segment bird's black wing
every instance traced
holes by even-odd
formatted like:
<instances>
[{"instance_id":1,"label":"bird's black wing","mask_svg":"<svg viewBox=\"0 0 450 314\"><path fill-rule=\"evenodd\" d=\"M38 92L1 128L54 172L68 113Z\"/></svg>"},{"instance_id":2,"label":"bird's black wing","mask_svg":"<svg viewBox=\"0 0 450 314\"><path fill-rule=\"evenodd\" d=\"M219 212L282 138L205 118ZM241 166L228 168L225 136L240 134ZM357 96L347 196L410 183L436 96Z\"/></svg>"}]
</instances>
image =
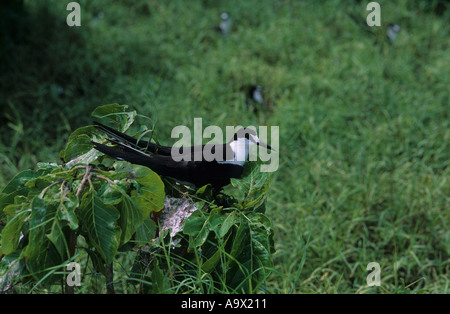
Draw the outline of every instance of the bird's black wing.
<instances>
[{"instance_id":1,"label":"bird's black wing","mask_svg":"<svg viewBox=\"0 0 450 314\"><path fill-rule=\"evenodd\" d=\"M109 146L94 142L94 148L107 155L114 158L136 164L148 167L160 175L171 177L180 181L189 182L198 187L211 183L214 187L219 189L224 186L230 183L230 178L236 178L240 177L243 171L243 167L238 165L228 164L220 164L214 161L211 162L188 160L175 161L171 156L157 155L150 155L132 147L116 141L116 147Z\"/></svg>"}]
</instances>

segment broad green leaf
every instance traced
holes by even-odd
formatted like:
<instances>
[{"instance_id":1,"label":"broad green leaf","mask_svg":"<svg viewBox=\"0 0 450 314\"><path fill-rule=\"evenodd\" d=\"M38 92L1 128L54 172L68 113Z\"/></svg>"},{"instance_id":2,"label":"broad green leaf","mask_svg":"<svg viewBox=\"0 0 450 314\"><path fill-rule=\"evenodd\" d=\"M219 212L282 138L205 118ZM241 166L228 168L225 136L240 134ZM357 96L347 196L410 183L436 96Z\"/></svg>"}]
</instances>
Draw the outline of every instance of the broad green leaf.
<instances>
[{"instance_id":1,"label":"broad green leaf","mask_svg":"<svg viewBox=\"0 0 450 314\"><path fill-rule=\"evenodd\" d=\"M155 222L152 219L148 218L137 228L135 236L135 244L139 246L147 245L148 244L152 244L152 242L156 235L156 231L157 227Z\"/></svg>"},{"instance_id":2,"label":"broad green leaf","mask_svg":"<svg viewBox=\"0 0 450 314\"><path fill-rule=\"evenodd\" d=\"M56 208L55 204L47 204L41 197L35 197L31 204L31 217L29 223L29 233L28 237L29 243L25 248L23 252L26 261L26 265L31 274L36 278L42 278L45 274L45 270L61 263L62 262L61 258L49 240L46 236L46 233L51 225L50 223L56 212Z\"/></svg>"},{"instance_id":3,"label":"broad green leaf","mask_svg":"<svg viewBox=\"0 0 450 314\"><path fill-rule=\"evenodd\" d=\"M48 176L43 176L31 180L26 183L25 186L30 189L29 190L27 197L30 199L41 194L43 190L50 186L56 179L54 181ZM56 189L60 186L59 185L58 186L54 186L51 188ZM52 193L47 190L46 193L51 195Z\"/></svg>"},{"instance_id":4,"label":"broad green leaf","mask_svg":"<svg viewBox=\"0 0 450 314\"><path fill-rule=\"evenodd\" d=\"M213 195L212 186L211 184L207 184L198 189L196 192L197 197L201 198L202 199L213 199Z\"/></svg>"},{"instance_id":5,"label":"broad green leaf","mask_svg":"<svg viewBox=\"0 0 450 314\"><path fill-rule=\"evenodd\" d=\"M67 166L71 167L76 164L88 164L95 160L98 156L102 155L98 151L94 149L92 143L92 139L96 134L96 130L94 126L87 126L76 129L69 137L67 144L64 150L60 151L60 156L63 160L67 162Z\"/></svg>"},{"instance_id":6,"label":"broad green leaf","mask_svg":"<svg viewBox=\"0 0 450 314\"><path fill-rule=\"evenodd\" d=\"M239 257L245 248L248 248L248 243L245 243L247 237L249 232L248 226L245 222L239 225L239 226L233 242L233 244L231 248L230 255L236 258ZM230 259L229 263L233 263L235 261L231 260Z\"/></svg>"},{"instance_id":7,"label":"broad green leaf","mask_svg":"<svg viewBox=\"0 0 450 314\"><path fill-rule=\"evenodd\" d=\"M251 208L256 209L263 205L265 199L269 184L269 173L260 171L259 163L247 163L250 164L246 169L242 178L238 179L232 178L230 184L242 193L243 197L241 198L240 209L249 209Z\"/></svg>"},{"instance_id":8,"label":"broad green leaf","mask_svg":"<svg viewBox=\"0 0 450 314\"><path fill-rule=\"evenodd\" d=\"M132 198L127 195L123 195L122 201L117 207L120 213L120 217L118 223L122 231L120 243L122 245L128 242L135 233L140 226L144 223L144 219L142 215Z\"/></svg>"},{"instance_id":9,"label":"broad green leaf","mask_svg":"<svg viewBox=\"0 0 450 314\"><path fill-rule=\"evenodd\" d=\"M108 182L104 182L97 190L97 194L105 204L115 205L119 204L122 200L124 195L126 195L125 191L116 184L111 184Z\"/></svg>"},{"instance_id":10,"label":"broad green leaf","mask_svg":"<svg viewBox=\"0 0 450 314\"><path fill-rule=\"evenodd\" d=\"M87 250L88 255L91 260L92 260L93 268L98 272L104 275L105 277L107 274L107 270L105 266L104 258L100 255L98 251L91 250Z\"/></svg>"},{"instance_id":11,"label":"broad green leaf","mask_svg":"<svg viewBox=\"0 0 450 314\"><path fill-rule=\"evenodd\" d=\"M105 204L101 200L94 190L83 197L79 210L79 219L87 236L87 240L98 252L103 259L107 264L111 263L114 258L119 246L121 232L117 225L117 221L120 216L119 211L114 206Z\"/></svg>"},{"instance_id":12,"label":"broad green leaf","mask_svg":"<svg viewBox=\"0 0 450 314\"><path fill-rule=\"evenodd\" d=\"M78 156L74 156L74 158L69 161L68 161L65 166L70 169L72 167L79 164L82 165L87 165L93 163L98 157L102 155L102 153L92 147L92 143L90 141L90 145L91 149L87 151L87 152L83 154ZM85 147L87 148L88 143L84 143ZM67 159L63 159L65 160L67 161ZM86 139L82 140L85 141Z\"/></svg>"},{"instance_id":13,"label":"broad green leaf","mask_svg":"<svg viewBox=\"0 0 450 314\"><path fill-rule=\"evenodd\" d=\"M2 214L3 210L7 205L14 204L17 198L21 196L25 196L29 193L29 188L25 187L16 190L8 194L5 194L1 193L0 196L0 215Z\"/></svg>"},{"instance_id":14,"label":"broad green leaf","mask_svg":"<svg viewBox=\"0 0 450 314\"><path fill-rule=\"evenodd\" d=\"M25 186L25 184L29 181L44 175L49 172L51 172L47 169L40 169L36 171L34 170L27 170L23 171L18 174L5 186L1 192L7 194L9 194Z\"/></svg>"},{"instance_id":15,"label":"broad green leaf","mask_svg":"<svg viewBox=\"0 0 450 314\"><path fill-rule=\"evenodd\" d=\"M190 247L196 247L201 246L205 242L210 231L210 227L208 222L208 218L205 214L198 210L186 219L183 228L183 233L191 236Z\"/></svg>"},{"instance_id":16,"label":"broad green leaf","mask_svg":"<svg viewBox=\"0 0 450 314\"><path fill-rule=\"evenodd\" d=\"M216 235L218 237L222 239L228 232L232 226L239 223L240 219L239 214L232 212L223 212L221 208L215 208L211 209L210 213L204 213L199 210L195 211L185 222L183 228L183 232L191 237L191 245L195 247L202 246L205 242L210 232L213 231Z\"/></svg>"},{"instance_id":17,"label":"broad green leaf","mask_svg":"<svg viewBox=\"0 0 450 314\"><path fill-rule=\"evenodd\" d=\"M59 220L55 219L53 222L51 229L49 234L46 234L47 237L52 243L59 254L61 258L61 260L65 260L69 255L69 251L65 233L63 231L62 226Z\"/></svg>"},{"instance_id":18,"label":"broad green leaf","mask_svg":"<svg viewBox=\"0 0 450 314\"><path fill-rule=\"evenodd\" d=\"M80 134L76 136L71 135L65 150L62 152L61 156L64 161L68 162L87 153L94 148L92 142L91 137L85 134ZM77 163L81 163L80 161Z\"/></svg>"},{"instance_id":19,"label":"broad green leaf","mask_svg":"<svg viewBox=\"0 0 450 314\"><path fill-rule=\"evenodd\" d=\"M133 123L137 113L135 111L127 112L128 107L127 105L111 104L107 104L109 105L104 105L96 108L92 113L92 117L111 122L114 124L114 128L121 132L125 132L129 127Z\"/></svg>"},{"instance_id":20,"label":"broad green leaf","mask_svg":"<svg viewBox=\"0 0 450 314\"><path fill-rule=\"evenodd\" d=\"M271 222L269 218L262 213L256 212L249 212L247 216L250 220L252 224L252 227L256 228L260 228L266 232L269 233L271 232Z\"/></svg>"},{"instance_id":21,"label":"broad green leaf","mask_svg":"<svg viewBox=\"0 0 450 314\"><path fill-rule=\"evenodd\" d=\"M39 169L51 169L49 170L60 169L61 167L61 166L55 163L49 162L37 162L37 165Z\"/></svg>"},{"instance_id":22,"label":"broad green leaf","mask_svg":"<svg viewBox=\"0 0 450 314\"><path fill-rule=\"evenodd\" d=\"M70 229L75 230L78 228L79 224L77 216L75 213L76 208L79 206L79 202L77 198L76 197L68 198L70 197L65 197L61 203L59 208L58 211L58 218L61 220L66 222L70 228Z\"/></svg>"},{"instance_id":23,"label":"broad green leaf","mask_svg":"<svg viewBox=\"0 0 450 314\"><path fill-rule=\"evenodd\" d=\"M221 248L217 248L216 252L201 265L203 271L209 273L211 273L219 262L221 258L224 253ZM222 246L224 248L231 237L231 233L225 240Z\"/></svg>"},{"instance_id":24,"label":"broad green leaf","mask_svg":"<svg viewBox=\"0 0 450 314\"><path fill-rule=\"evenodd\" d=\"M85 136L91 137L96 134L96 130L94 126L85 126L81 127L72 132L68 139L68 143L69 142L73 140L82 135L87 135Z\"/></svg>"},{"instance_id":25,"label":"broad green leaf","mask_svg":"<svg viewBox=\"0 0 450 314\"><path fill-rule=\"evenodd\" d=\"M8 221L6 225L2 230L1 235L1 245L3 254L6 255L10 254L16 250L18 245L19 240L23 225L26 217L30 215L30 211L26 210L21 210L23 211L18 211L18 213L10 219ZM8 207L14 207L14 211L18 210L23 206L19 205L8 205ZM7 210L5 207L5 211Z\"/></svg>"},{"instance_id":26,"label":"broad green leaf","mask_svg":"<svg viewBox=\"0 0 450 314\"><path fill-rule=\"evenodd\" d=\"M271 252L273 251L273 243L272 238L273 234L270 228L270 221L261 213L253 213L247 217L246 222L240 225L232 246L230 254L235 259L230 259L228 263L229 270L227 272L227 276L230 286L247 291L254 291L257 287L263 283L273 265L272 264Z\"/></svg>"},{"instance_id":27,"label":"broad green leaf","mask_svg":"<svg viewBox=\"0 0 450 314\"><path fill-rule=\"evenodd\" d=\"M160 211L164 206L165 193L164 184L161 179L157 174L147 167L136 165L121 161L117 161L114 165L116 170L116 178L121 180L126 179L133 182L134 189L131 193L132 198L136 200L138 208L141 212L144 220L153 211Z\"/></svg>"},{"instance_id":28,"label":"broad green leaf","mask_svg":"<svg viewBox=\"0 0 450 314\"><path fill-rule=\"evenodd\" d=\"M162 270L159 266L159 262L156 262L151 272L151 281L152 285L151 286L151 293L156 293L154 294L160 293L164 293L169 287L168 281L168 277L165 276Z\"/></svg>"},{"instance_id":29,"label":"broad green leaf","mask_svg":"<svg viewBox=\"0 0 450 314\"><path fill-rule=\"evenodd\" d=\"M238 224L241 220L241 218L237 212L233 211L226 215L226 216L219 230L218 231L218 236L221 238L223 238L228 232L232 226Z\"/></svg>"},{"instance_id":30,"label":"broad green leaf","mask_svg":"<svg viewBox=\"0 0 450 314\"><path fill-rule=\"evenodd\" d=\"M191 237L191 245L196 246L202 246L206 240L210 232L213 231L217 237L223 239L233 225L237 225L241 222L242 218L236 211L226 212L220 208L216 207L206 214L199 210L195 212L188 218L186 220L183 227L183 232Z\"/></svg>"},{"instance_id":31,"label":"broad green leaf","mask_svg":"<svg viewBox=\"0 0 450 314\"><path fill-rule=\"evenodd\" d=\"M159 176L154 172L150 169L146 167L137 165L132 165L133 174L135 182L137 183L136 190L131 193L132 197L136 199L137 204L138 208L142 215L143 219L147 218L151 212L161 210L164 206L165 192L164 188L164 184Z\"/></svg>"},{"instance_id":32,"label":"broad green leaf","mask_svg":"<svg viewBox=\"0 0 450 314\"><path fill-rule=\"evenodd\" d=\"M215 232L217 236L220 236L220 231L225 220L227 216L227 213L222 213L222 209L220 208L214 208L210 211L208 219L209 227L210 230Z\"/></svg>"},{"instance_id":33,"label":"broad green leaf","mask_svg":"<svg viewBox=\"0 0 450 314\"><path fill-rule=\"evenodd\" d=\"M18 174L5 186L0 194L0 216L4 207L10 204L14 204L17 196L27 196L30 190L26 185L30 181L32 181L50 172L50 169L40 169L36 171L32 170L25 170Z\"/></svg>"}]
</instances>

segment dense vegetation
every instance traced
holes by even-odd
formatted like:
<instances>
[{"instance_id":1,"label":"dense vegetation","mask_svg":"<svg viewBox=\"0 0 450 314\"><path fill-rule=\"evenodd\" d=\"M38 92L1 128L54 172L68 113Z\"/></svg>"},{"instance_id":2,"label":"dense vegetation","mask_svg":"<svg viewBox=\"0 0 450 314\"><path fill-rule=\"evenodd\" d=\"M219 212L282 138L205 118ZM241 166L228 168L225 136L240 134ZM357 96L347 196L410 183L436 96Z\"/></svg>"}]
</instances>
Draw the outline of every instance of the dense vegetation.
<instances>
[{"instance_id":1,"label":"dense vegetation","mask_svg":"<svg viewBox=\"0 0 450 314\"><path fill-rule=\"evenodd\" d=\"M115 293L119 284L121 292L157 292L162 293L185 292L242 292L255 293L265 281L272 268L273 236L270 220L264 215L269 179L268 173L259 172L259 163L247 164L242 178L231 178L235 196L217 192L209 184L196 189L167 178L165 184L156 173L146 167L116 160L102 154L93 147L91 140L102 141L106 139L105 134L91 125L76 130L70 135L66 148L59 153L64 163L38 163L38 170L26 170L18 173L0 193L0 217L2 224L0 239L1 271L0 292L22 292L39 291L74 293L76 284L78 292L102 292ZM138 116L135 111L127 111L127 106L112 104L98 107L92 114L93 118L115 125L118 130L127 131ZM97 278L102 279L103 285L97 285Z\"/></svg>"},{"instance_id":2,"label":"dense vegetation","mask_svg":"<svg viewBox=\"0 0 450 314\"><path fill-rule=\"evenodd\" d=\"M192 126L194 117L203 117L203 125L280 125L280 168L273 175L267 198L266 214L272 222L274 237L273 271L261 288L270 292L293 293L314 293L405 292L448 293L450 240L449 181L449 109L450 63L447 1L381 1L382 27L367 28L365 1L192 1L188 4L182 1L79 1L82 8L82 26L70 28L65 23L68 12L62 1L5 1L18 7L2 11L0 82L0 185L2 189L20 170L37 169L38 162L59 162L59 155L73 130L91 123L90 113L98 106L113 103L125 104L154 119L159 142L171 145L170 132L175 125ZM270 107L256 116L246 108L242 85L261 84ZM366 287L366 264L378 261L382 270L380 287ZM214 30L222 11L228 12L233 22L230 34L222 37ZM384 41L384 31L390 22L399 23L401 30L393 45Z\"/></svg>"}]
</instances>

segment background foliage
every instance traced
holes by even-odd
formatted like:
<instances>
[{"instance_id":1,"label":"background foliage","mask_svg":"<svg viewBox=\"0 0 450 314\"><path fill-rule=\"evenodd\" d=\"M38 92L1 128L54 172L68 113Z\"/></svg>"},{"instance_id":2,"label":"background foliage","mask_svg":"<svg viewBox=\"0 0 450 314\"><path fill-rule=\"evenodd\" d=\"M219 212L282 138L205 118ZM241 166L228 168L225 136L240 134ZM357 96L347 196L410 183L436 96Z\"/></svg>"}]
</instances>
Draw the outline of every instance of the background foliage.
<instances>
[{"instance_id":1,"label":"background foliage","mask_svg":"<svg viewBox=\"0 0 450 314\"><path fill-rule=\"evenodd\" d=\"M90 123L90 113L97 106L110 103L127 104L155 118L161 143L171 145L170 130L177 125L192 126L194 117L202 117L205 125L280 125L280 168L274 175L268 194L267 213L275 228L274 272L265 283L267 291L288 293L295 292L448 292L449 279L449 119L448 115L450 72L448 1L379 1L382 9L382 28L368 29L364 24L367 13L364 1L199 1L162 3L155 1L82 1L82 28L67 28L65 2L49 1L27 1L14 12L2 10L2 34L0 74L0 166L0 185L4 186L19 171L32 168L40 161L56 161L72 130ZM245 84L261 84L274 112L255 117L246 110L244 93L240 89ZM382 266L382 287L366 287L366 265L374 260ZM389 22L399 23L401 31L394 45L374 44ZM233 19L233 29L228 37L219 36L214 30L222 11L227 11Z\"/></svg>"}]
</instances>

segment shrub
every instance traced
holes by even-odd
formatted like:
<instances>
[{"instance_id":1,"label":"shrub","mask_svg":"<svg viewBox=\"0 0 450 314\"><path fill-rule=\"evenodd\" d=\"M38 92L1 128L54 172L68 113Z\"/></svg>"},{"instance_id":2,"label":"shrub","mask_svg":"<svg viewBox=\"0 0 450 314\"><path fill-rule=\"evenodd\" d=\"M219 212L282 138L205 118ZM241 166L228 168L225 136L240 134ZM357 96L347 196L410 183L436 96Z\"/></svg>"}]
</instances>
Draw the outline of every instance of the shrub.
<instances>
[{"instance_id":1,"label":"shrub","mask_svg":"<svg viewBox=\"0 0 450 314\"><path fill-rule=\"evenodd\" d=\"M1 277L0 290L17 292L113 292L119 289L123 292L254 292L264 282L272 266L271 256L273 249L271 223L264 213L269 178L267 174L260 173L255 165L249 165L242 179L232 179L232 194L213 194L210 185L194 190L169 179L162 179L149 168L112 159L94 149L90 140L101 141L105 139L92 125L74 130L61 154L62 163L38 163L38 170L27 170L19 173L4 187L0 195L0 232ZM175 198L182 202L187 201L195 209L178 230L161 228L150 216L163 209L166 200ZM119 105L107 105L96 108L91 116L125 131L136 122L137 113ZM71 261L83 266L81 287L76 289L67 283ZM141 129L140 136L148 134L149 130Z\"/></svg>"}]
</instances>

